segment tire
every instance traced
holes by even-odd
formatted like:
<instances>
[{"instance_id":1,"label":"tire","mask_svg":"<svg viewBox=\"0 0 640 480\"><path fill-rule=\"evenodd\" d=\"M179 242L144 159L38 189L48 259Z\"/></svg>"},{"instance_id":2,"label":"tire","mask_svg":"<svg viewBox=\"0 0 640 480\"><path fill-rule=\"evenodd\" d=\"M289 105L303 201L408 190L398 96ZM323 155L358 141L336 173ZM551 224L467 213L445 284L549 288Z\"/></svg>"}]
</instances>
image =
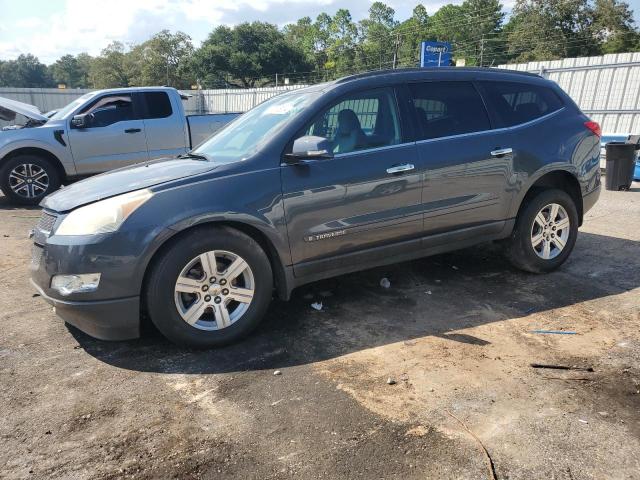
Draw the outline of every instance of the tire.
<instances>
[{"instance_id":1,"label":"tire","mask_svg":"<svg viewBox=\"0 0 640 480\"><path fill-rule=\"evenodd\" d=\"M37 205L45 197L59 188L61 183L60 173L55 165L47 159L40 156L29 154L20 154L12 157L0 167L0 188L12 203L27 205Z\"/></svg>"},{"instance_id":2,"label":"tire","mask_svg":"<svg viewBox=\"0 0 640 480\"><path fill-rule=\"evenodd\" d=\"M566 192L555 189L542 191L531 198L522 206L517 218L513 233L507 242L506 253L507 257L514 266L522 270L533 273L546 273L556 269L565 262L574 247L578 232L578 214L574 201ZM558 206L556 218L550 220L551 208L554 204ZM567 227L564 218L568 219L569 224ZM543 218L537 217L540 212ZM541 224L547 225L546 230ZM564 246L560 248L563 242Z\"/></svg>"},{"instance_id":3,"label":"tire","mask_svg":"<svg viewBox=\"0 0 640 480\"><path fill-rule=\"evenodd\" d=\"M178 345L195 348L207 348L223 346L235 342L253 331L262 319L272 298L273 280L271 265L265 253L257 242L247 235L234 229L221 226L207 226L192 230L171 243L151 269L145 289L146 307L152 322L165 337ZM238 258L246 263L248 269L240 262L236 262ZM217 267L211 267L213 257ZM253 293L248 304L249 294L252 289ZM238 270L238 274L229 270Z\"/></svg>"}]
</instances>

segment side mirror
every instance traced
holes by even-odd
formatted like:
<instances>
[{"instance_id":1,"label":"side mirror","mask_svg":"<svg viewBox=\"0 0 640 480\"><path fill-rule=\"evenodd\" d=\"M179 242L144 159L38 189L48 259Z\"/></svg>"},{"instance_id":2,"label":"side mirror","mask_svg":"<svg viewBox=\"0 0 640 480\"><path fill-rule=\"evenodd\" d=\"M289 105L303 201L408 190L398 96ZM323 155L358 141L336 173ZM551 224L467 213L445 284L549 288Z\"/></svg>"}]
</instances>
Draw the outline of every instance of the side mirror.
<instances>
[{"instance_id":1,"label":"side mirror","mask_svg":"<svg viewBox=\"0 0 640 480\"><path fill-rule=\"evenodd\" d=\"M93 116L93 115L89 113L85 114L76 115L71 119L71 125L75 128L80 128L80 129L89 127Z\"/></svg>"},{"instance_id":2,"label":"side mirror","mask_svg":"<svg viewBox=\"0 0 640 480\"><path fill-rule=\"evenodd\" d=\"M297 163L304 160L320 160L333 158L332 147L331 143L326 137L312 136L304 136L295 140L292 148L292 152L285 156L289 164L290 163Z\"/></svg>"}]
</instances>

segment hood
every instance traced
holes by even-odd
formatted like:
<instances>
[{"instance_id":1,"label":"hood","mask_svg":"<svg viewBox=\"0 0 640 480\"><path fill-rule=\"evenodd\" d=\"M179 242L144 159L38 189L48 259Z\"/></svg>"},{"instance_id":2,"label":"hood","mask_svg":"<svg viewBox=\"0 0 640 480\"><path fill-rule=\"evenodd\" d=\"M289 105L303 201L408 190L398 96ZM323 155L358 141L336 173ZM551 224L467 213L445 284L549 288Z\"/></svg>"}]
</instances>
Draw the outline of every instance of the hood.
<instances>
[{"instance_id":1,"label":"hood","mask_svg":"<svg viewBox=\"0 0 640 480\"><path fill-rule=\"evenodd\" d=\"M36 106L9 99L0 96L0 120L11 121L15 119L16 114L20 114L26 117L34 120L47 122L48 118L42 114Z\"/></svg>"},{"instance_id":2,"label":"hood","mask_svg":"<svg viewBox=\"0 0 640 480\"><path fill-rule=\"evenodd\" d=\"M151 187L163 183L207 172L217 167L213 162L185 158L183 159L162 159L151 162L142 163L116 170L80 181L63 188L46 197L41 203L42 207L59 212L65 212L96 201L132 191Z\"/></svg>"}]
</instances>

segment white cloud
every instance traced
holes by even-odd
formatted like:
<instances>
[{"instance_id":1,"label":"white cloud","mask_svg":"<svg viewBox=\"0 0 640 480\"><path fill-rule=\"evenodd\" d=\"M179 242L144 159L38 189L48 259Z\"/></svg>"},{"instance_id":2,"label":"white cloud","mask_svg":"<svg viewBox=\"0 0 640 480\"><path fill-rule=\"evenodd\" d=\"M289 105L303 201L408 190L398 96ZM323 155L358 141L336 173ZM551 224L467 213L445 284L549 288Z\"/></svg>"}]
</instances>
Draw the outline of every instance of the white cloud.
<instances>
[{"instance_id":1,"label":"white cloud","mask_svg":"<svg viewBox=\"0 0 640 480\"><path fill-rule=\"evenodd\" d=\"M234 2L213 0L111 0L107 2L89 2L85 0L67 0L61 7L59 12L48 18L42 18L35 15L20 19L12 25L0 25L0 58L13 58L21 53L33 53L48 64L66 53L76 54L85 51L95 56L112 41L117 40L126 43L143 41L160 29L183 30L192 35L198 43L214 26L224 23L236 23L243 20L247 11L246 20L255 20L254 12L268 12L274 5L280 10L286 3L278 0L239 0ZM289 0L286 4L296 6L306 4L327 5L334 0L321 0L314 2L307 0Z\"/></svg>"},{"instance_id":2,"label":"white cloud","mask_svg":"<svg viewBox=\"0 0 640 480\"><path fill-rule=\"evenodd\" d=\"M45 17L34 14L19 19L10 24L0 22L0 58L14 58L23 53L33 53L46 63L51 63L64 54L77 54L85 51L95 56L111 42L117 40L126 44L142 42L161 29L181 30L192 36L197 46L215 26L222 24L230 25L246 21L260 20L283 25L306 15L315 18L322 10L332 14L339 8L348 8L356 20L365 16L372 1L352 0L112 0L106 1L66 0L60 7L58 13ZM419 0L388 0L388 4L396 9L398 19L407 18ZM431 13L450 0L432 0L424 4ZM507 0L508 5L514 0Z\"/></svg>"}]
</instances>

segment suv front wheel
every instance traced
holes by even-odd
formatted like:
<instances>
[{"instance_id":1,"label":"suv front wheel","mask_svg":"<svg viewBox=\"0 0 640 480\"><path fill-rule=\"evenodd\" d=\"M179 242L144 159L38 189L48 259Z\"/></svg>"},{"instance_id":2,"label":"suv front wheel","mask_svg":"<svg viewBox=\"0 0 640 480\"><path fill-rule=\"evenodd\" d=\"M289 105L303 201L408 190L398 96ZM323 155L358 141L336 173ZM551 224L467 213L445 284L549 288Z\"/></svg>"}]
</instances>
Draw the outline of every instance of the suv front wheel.
<instances>
[{"instance_id":1,"label":"suv front wheel","mask_svg":"<svg viewBox=\"0 0 640 480\"><path fill-rule=\"evenodd\" d=\"M555 189L542 191L529 200L519 213L515 227L506 249L507 256L513 265L520 269L534 273L543 273L552 271L565 262L573 249L576 241L578 230L578 214L574 201L566 192Z\"/></svg>"},{"instance_id":2,"label":"suv front wheel","mask_svg":"<svg viewBox=\"0 0 640 480\"><path fill-rule=\"evenodd\" d=\"M228 227L204 226L187 233L172 243L162 254L151 270L146 289L146 307L152 321L165 337L177 344L190 347L205 348L229 344L248 334L258 325L265 313L272 297L273 279L269 260L258 243L246 234Z\"/></svg>"}]
</instances>

